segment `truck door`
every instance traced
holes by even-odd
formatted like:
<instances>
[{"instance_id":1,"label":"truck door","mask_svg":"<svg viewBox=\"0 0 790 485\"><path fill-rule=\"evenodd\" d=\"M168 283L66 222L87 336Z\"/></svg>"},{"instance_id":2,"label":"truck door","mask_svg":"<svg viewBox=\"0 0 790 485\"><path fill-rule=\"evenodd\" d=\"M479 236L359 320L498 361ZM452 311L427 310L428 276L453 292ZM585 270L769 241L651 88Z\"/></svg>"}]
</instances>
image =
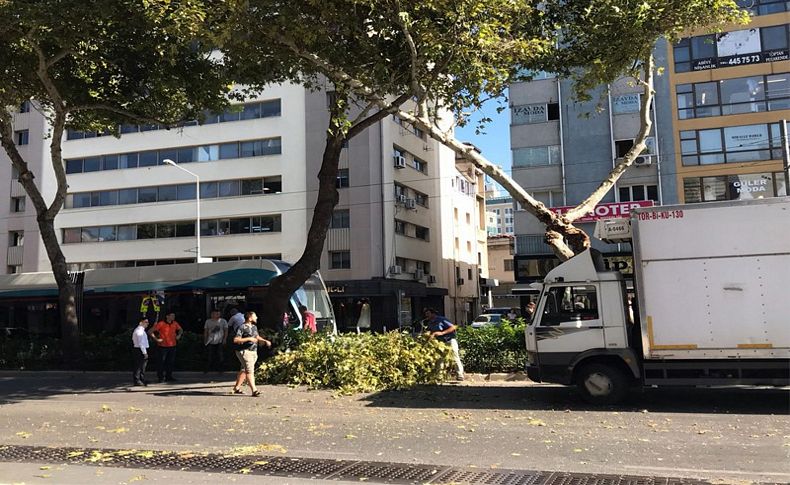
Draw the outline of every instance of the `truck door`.
<instances>
[{"instance_id":1,"label":"truck door","mask_svg":"<svg viewBox=\"0 0 790 485\"><path fill-rule=\"evenodd\" d=\"M600 310L599 289L597 284L574 284L568 283L547 287L543 294L538 308L539 318L533 329L535 333L535 344L541 368L547 371L563 372L578 353L595 348L605 348L602 316Z\"/></svg>"}]
</instances>

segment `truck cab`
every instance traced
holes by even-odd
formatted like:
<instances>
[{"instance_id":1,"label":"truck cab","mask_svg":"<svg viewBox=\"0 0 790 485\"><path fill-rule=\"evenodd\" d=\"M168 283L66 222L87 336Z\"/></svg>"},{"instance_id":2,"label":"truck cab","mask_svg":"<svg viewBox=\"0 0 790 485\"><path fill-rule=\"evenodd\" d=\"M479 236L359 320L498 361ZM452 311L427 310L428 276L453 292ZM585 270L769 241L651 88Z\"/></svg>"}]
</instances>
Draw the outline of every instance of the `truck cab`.
<instances>
[{"instance_id":1,"label":"truck cab","mask_svg":"<svg viewBox=\"0 0 790 485\"><path fill-rule=\"evenodd\" d=\"M623 397L640 376L637 352L639 342L634 342L633 319L629 310L625 283L620 272L605 271L600 253L593 249L588 249L550 271L542 283L532 284L541 291L534 317L525 330L528 357L527 372L532 381L566 384L576 384L586 400L597 403L615 402Z\"/></svg>"}]
</instances>

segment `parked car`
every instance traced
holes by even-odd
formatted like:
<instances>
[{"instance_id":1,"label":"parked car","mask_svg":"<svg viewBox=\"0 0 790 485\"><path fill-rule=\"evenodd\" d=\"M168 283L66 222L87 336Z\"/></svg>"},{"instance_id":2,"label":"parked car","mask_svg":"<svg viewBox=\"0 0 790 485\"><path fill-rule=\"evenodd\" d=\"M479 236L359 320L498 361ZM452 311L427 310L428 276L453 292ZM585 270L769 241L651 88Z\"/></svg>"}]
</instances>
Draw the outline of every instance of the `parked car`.
<instances>
[{"instance_id":1,"label":"parked car","mask_svg":"<svg viewBox=\"0 0 790 485\"><path fill-rule=\"evenodd\" d=\"M475 318L471 325L474 328L479 328L491 325L500 325L502 322L502 314L482 314Z\"/></svg>"},{"instance_id":2,"label":"parked car","mask_svg":"<svg viewBox=\"0 0 790 485\"><path fill-rule=\"evenodd\" d=\"M493 307L491 308L485 309L485 313L483 313L487 315L492 314L497 314L502 316L506 316L511 310L511 307Z\"/></svg>"}]
</instances>

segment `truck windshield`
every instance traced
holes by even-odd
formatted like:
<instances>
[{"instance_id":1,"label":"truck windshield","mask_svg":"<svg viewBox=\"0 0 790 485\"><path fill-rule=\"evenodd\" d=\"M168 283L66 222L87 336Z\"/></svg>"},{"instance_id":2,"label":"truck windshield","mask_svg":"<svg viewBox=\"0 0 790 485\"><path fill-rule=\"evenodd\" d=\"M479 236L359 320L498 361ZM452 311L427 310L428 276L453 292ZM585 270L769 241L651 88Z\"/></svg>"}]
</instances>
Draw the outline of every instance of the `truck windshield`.
<instances>
[{"instance_id":1,"label":"truck windshield","mask_svg":"<svg viewBox=\"0 0 790 485\"><path fill-rule=\"evenodd\" d=\"M557 286L549 288L546 293L546 300L540 325L558 325L564 322L575 322L583 320L599 319L598 309L597 294L595 286L587 285L579 285L577 286Z\"/></svg>"}]
</instances>

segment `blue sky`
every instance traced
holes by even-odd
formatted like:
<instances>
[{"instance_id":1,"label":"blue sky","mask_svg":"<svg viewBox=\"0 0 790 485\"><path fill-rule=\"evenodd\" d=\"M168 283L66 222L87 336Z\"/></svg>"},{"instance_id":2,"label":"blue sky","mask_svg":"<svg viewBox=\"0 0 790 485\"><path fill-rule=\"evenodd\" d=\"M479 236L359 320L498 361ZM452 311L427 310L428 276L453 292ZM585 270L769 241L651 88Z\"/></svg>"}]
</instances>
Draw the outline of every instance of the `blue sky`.
<instances>
[{"instance_id":1,"label":"blue sky","mask_svg":"<svg viewBox=\"0 0 790 485\"><path fill-rule=\"evenodd\" d=\"M484 108L479 112L475 113L472 118L475 122L461 128L456 129L456 138L461 141L469 141L479 148L484 156L489 160L497 164L510 173L511 163L511 155L509 133L510 114L508 109L497 114L496 108L501 105L494 100L484 103ZM475 127L479 119L484 117L492 118L492 122L488 123L480 134L475 134Z\"/></svg>"}]
</instances>

